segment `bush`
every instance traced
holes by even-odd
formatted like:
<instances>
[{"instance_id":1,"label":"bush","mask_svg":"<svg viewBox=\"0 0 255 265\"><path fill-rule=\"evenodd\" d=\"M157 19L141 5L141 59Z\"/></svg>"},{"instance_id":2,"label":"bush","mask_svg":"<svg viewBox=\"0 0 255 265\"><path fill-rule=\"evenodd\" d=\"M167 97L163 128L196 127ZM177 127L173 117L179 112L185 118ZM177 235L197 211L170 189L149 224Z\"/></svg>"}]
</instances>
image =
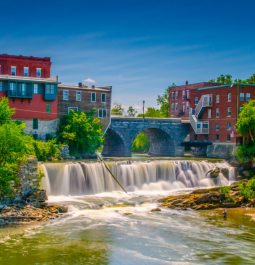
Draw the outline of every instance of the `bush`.
<instances>
[{"instance_id":1,"label":"bush","mask_svg":"<svg viewBox=\"0 0 255 265\"><path fill-rule=\"evenodd\" d=\"M230 191L231 190L229 186L222 186L224 187L220 187L220 192L224 194L228 194Z\"/></svg>"},{"instance_id":2,"label":"bush","mask_svg":"<svg viewBox=\"0 0 255 265\"><path fill-rule=\"evenodd\" d=\"M33 146L35 155L39 161L49 161L57 159L59 159L61 155L59 144L58 146L54 140L53 140L46 142L40 141L38 140L34 140L33 142Z\"/></svg>"},{"instance_id":3,"label":"bush","mask_svg":"<svg viewBox=\"0 0 255 265\"><path fill-rule=\"evenodd\" d=\"M240 194L244 196L246 199L250 199L255 198L255 178L253 178L249 180L246 184L242 184L239 186L240 190Z\"/></svg>"}]
</instances>

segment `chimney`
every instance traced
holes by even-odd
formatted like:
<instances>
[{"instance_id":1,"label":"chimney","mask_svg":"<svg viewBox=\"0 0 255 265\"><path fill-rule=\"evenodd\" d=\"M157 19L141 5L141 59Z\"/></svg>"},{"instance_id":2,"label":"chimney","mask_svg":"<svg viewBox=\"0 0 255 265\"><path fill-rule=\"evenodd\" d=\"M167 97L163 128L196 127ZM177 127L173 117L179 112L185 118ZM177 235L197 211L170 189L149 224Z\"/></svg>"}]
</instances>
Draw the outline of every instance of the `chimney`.
<instances>
[{"instance_id":1,"label":"chimney","mask_svg":"<svg viewBox=\"0 0 255 265\"><path fill-rule=\"evenodd\" d=\"M189 83L187 79L185 83L187 86Z\"/></svg>"},{"instance_id":2,"label":"chimney","mask_svg":"<svg viewBox=\"0 0 255 265\"><path fill-rule=\"evenodd\" d=\"M78 85L80 87L82 87L82 82L79 82Z\"/></svg>"}]
</instances>

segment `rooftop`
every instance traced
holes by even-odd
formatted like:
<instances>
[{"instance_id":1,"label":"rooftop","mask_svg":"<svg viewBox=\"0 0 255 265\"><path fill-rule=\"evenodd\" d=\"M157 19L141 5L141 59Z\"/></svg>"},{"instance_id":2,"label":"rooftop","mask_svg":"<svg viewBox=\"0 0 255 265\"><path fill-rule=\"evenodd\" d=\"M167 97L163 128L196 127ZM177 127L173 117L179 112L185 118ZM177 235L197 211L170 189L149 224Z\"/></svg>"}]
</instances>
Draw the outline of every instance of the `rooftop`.
<instances>
[{"instance_id":1,"label":"rooftop","mask_svg":"<svg viewBox=\"0 0 255 265\"><path fill-rule=\"evenodd\" d=\"M222 84L224 85L210 86L197 88L198 91L206 90L215 89L222 88L231 87L235 87L239 86L244 87L250 86L251 87L255 87L255 84Z\"/></svg>"},{"instance_id":2,"label":"rooftop","mask_svg":"<svg viewBox=\"0 0 255 265\"><path fill-rule=\"evenodd\" d=\"M67 89L84 90L102 91L106 92L110 92L112 89L112 87L111 86L99 87L91 86L91 87L83 85L73 85L63 84L59 84L58 87L60 88Z\"/></svg>"},{"instance_id":3,"label":"rooftop","mask_svg":"<svg viewBox=\"0 0 255 265\"><path fill-rule=\"evenodd\" d=\"M20 76L4 75L0 75L0 80L6 80L21 81L19 80L23 81L38 82L40 83L43 82L55 83L58 82L58 78L56 76L48 78L29 77Z\"/></svg>"},{"instance_id":4,"label":"rooftop","mask_svg":"<svg viewBox=\"0 0 255 265\"><path fill-rule=\"evenodd\" d=\"M32 56L16 55L4 54L0 54L0 59L19 59L34 60L46 61L50 62L51 60L51 58L49 57L36 57Z\"/></svg>"}]
</instances>

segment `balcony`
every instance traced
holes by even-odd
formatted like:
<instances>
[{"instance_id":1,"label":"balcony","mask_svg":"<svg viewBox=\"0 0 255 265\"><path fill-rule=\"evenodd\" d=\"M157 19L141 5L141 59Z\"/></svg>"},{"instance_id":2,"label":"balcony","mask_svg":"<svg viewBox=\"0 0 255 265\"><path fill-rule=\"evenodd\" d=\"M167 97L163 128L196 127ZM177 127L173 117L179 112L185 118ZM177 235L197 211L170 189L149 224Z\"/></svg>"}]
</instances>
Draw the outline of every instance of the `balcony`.
<instances>
[{"instance_id":1,"label":"balcony","mask_svg":"<svg viewBox=\"0 0 255 265\"><path fill-rule=\"evenodd\" d=\"M32 88L30 87L24 88L26 89L19 87L18 87L14 89L8 89L7 94L9 98L23 98L32 99Z\"/></svg>"}]
</instances>

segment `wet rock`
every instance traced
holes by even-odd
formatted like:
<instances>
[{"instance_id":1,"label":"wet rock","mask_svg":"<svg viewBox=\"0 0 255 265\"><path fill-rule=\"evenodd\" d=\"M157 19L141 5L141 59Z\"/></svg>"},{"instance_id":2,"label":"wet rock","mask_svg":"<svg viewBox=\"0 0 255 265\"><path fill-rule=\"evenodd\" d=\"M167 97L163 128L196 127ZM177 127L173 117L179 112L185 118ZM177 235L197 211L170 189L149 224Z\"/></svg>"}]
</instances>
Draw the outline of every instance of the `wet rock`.
<instances>
[{"instance_id":1,"label":"wet rock","mask_svg":"<svg viewBox=\"0 0 255 265\"><path fill-rule=\"evenodd\" d=\"M162 210L158 207L156 208L154 208L150 211L153 212L160 212Z\"/></svg>"},{"instance_id":2,"label":"wet rock","mask_svg":"<svg viewBox=\"0 0 255 265\"><path fill-rule=\"evenodd\" d=\"M197 204L212 203L222 203L225 199L225 194L210 193L203 195L203 196L198 199L197 199L195 203Z\"/></svg>"}]
</instances>

